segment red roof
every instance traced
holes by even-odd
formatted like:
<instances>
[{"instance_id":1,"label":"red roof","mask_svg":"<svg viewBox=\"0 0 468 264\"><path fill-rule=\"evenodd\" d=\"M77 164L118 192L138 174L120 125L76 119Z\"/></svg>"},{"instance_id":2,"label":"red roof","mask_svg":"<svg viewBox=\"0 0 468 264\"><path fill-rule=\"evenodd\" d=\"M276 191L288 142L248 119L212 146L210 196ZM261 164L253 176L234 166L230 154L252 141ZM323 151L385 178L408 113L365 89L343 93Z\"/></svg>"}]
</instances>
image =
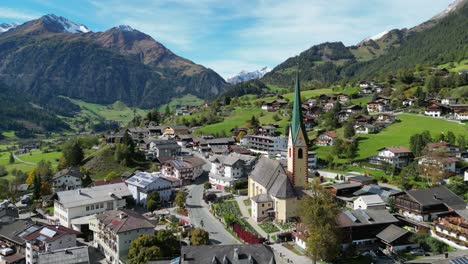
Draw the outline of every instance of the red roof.
<instances>
[{"instance_id":1,"label":"red roof","mask_svg":"<svg viewBox=\"0 0 468 264\"><path fill-rule=\"evenodd\" d=\"M446 147L450 145L448 142L443 142L443 141L442 142L428 143L427 145L429 148L433 148Z\"/></svg>"},{"instance_id":2,"label":"red roof","mask_svg":"<svg viewBox=\"0 0 468 264\"><path fill-rule=\"evenodd\" d=\"M336 138L337 136L334 132L328 131L329 132L324 132L324 134L332 138Z\"/></svg>"},{"instance_id":3,"label":"red roof","mask_svg":"<svg viewBox=\"0 0 468 264\"><path fill-rule=\"evenodd\" d=\"M394 153L411 153L411 149L410 151L408 148L400 146L396 146L394 147L387 147L386 149Z\"/></svg>"},{"instance_id":4,"label":"red roof","mask_svg":"<svg viewBox=\"0 0 468 264\"><path fill-rule=\"evenodd\" d=\"M123 179L119 178L114 178L116 179L107 180L103 180L94 182L94 186L99 186L111 184L121 183L125 183L125 181Z\"/></svg>"},{"instance_id":5,"label":"red roof","mask_svg":"<svg viewBox=\"0 0 468 264\"><path fill-rule=\"evenodd\" d=\"M73 234L77 235L81 233L79 232L74 230L60 225L46 225L33 232L23 238L27 241L33 240L41 236L44 236L44 240L43 238L42 241L49 242L55 241L57 239L67 234ZM42 229L43 231L44 229L48 229L55 232L49 232L54 235L50 236L44 235L45 232L41 233Z\"/></svg>"}]
</instances>

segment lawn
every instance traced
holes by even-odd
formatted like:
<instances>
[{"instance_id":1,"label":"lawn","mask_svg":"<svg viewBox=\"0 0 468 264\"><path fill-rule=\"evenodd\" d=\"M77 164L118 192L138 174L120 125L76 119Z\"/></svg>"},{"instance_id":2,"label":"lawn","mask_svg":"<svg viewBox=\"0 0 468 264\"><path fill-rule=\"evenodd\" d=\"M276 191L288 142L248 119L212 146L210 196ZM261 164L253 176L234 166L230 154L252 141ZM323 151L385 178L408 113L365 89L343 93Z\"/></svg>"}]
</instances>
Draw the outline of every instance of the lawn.
<instances>
[{"instance_id":1,"label":"lawn","mask_svg":"<svg viewBox=\"0 0 468 264\"><path fill-rule=\"evenodd\" d=\"M438 66L438 68L446 68L451 72L457 72L464 69L468 69L468 59L464 59L466 60L462 60L460 63L454 62L453 63L455 67L454 68L450 68L450 62L448 63L443 64Z\"/></svg>"},{"instance_id":2,"label":"lawn","mask_svg":"<svg viewBox=\"0 0 468 264\"><path fill-rule=\"evenodd\" d=\"M215 214L221 217L222 217L226 214L231 214L235 216L236 218L236 222L240 225L247 231L259 237L261 237L260 236L252 226L243 218L242 219L242 214L237 203L237 201L233 200L224 200L226 201L215 203L214 206L214 210Z\"/></svg>"},{"instance_id":3,"label":"lawn","mask_svg":"<svg viewBox=\"0 0 468 264\"><path fill-rule=\"evenodd\" d=\"M441 133L446 133L451 130L455 135L468 134L468 126L446 120L422 116L407 114L399 114L398 118L400 122L393 124L376 134L362 135L359 136L359 147L357 159L367 158L376 154L379 149L389 146L404 146L409 147L409 140L412 135L428 130L431 134L434 137ZM313 150L317 151L318 158L325 159L331 152L332 147L317 147ZM344 159L336 159L335 162L340 163L348 162L350 160Z\"/></svg>"},{"instance_id":4,"label":"lawn","mask_svg":"<svg viewBox=\"0 0 468 264\"><path fill-rule=\"evenodd\" d=\"M274 223L270 222L263 222L265 223L260 223L259 225L262 230L269 234L272 233L274 233L280 231L276 226Z\"/></svg>"},{"instance_id":5,"label":"lawn","mask_svg":"<svg viewBox=\"0 0 468 264\"><path fill-rule=\"evenodd\" d=\"M204 100L197 97L193 95L189 94L187 94L182 97L178 98L174 98L170 101L169 106L170 106L172 110L177 106L199 106L203 104L204 102ZM160 112L164 112L166 108L167 104L160 106L159 109Z\"/></svg>"}]
</instances>

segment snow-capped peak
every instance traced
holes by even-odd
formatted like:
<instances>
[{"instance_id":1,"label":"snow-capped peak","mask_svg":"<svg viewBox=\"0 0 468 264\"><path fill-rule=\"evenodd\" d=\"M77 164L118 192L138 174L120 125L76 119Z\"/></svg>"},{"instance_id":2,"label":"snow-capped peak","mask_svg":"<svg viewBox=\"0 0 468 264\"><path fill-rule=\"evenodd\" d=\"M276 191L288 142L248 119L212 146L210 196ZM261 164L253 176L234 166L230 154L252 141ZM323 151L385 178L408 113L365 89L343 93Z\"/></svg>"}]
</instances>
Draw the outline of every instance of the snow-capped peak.
<instances>
[{"instance_id":1,"label":"snow-capped peak","mask_svg":"<svg viewBox=\"0 0 468 264\"><path fill-rule=\"evenodd\" d=\"M12 23L1 23L0 26L0 33L2 33L14 28L18 26L20 24L15 22L14 22Z\"/></svg>"},{"instance_id":2,"label":"snow-capped peak","mask_svg":"<svg viewBox=\"0 0 468 264\"><path fill-rule=\"evenodd\" d=\"M76 23L65 18L60 16L57 16L53 14L49 14L43 17L51 21L58 23L63 27L63 31L65 32L74 33L85 33L92 32L85 25Z\"/></svg>"},{"instance_id":3,"label":"snow-capped peak","mask_svg":"<svg viewBox=\"0 0 468 264\"><path fill-rule=\"evenodd\" d=\"M374 41L379 39L386 35L386 34L390 32L388 31L384 31L382 32L370 37L368 37L364 39L360 42L359 41L358 46L365 42L369 41L370 40L374 40Z\"/></svg>"},{"instance_id":4,"label":"snow-capped peak","mask_svg":"<svg viewBox=\"0 0 468 264\"><path fill-rule=\"evenodd\" d=\"M436 20L444 17L448 14L454 11L459 7L466 2L468 2L465 0L456 0L450 4L445 10L438 14L431 18L433 19L430 20Z\"/></svg>"},{"instance_id":5,"label":"snow-capped peak","mask_svg":"<svg viewBox=\"0 0 468 264\"><path fill-rule=\"evenodd\" d=\"M136 30L131 27L132 26L126 25L119 25L118 28L123 31L131 31L129 32Z\"/></svg>"},{"instance_id":6,"label":"snow-capped peak","mask_svg":"<svg viewBox=\"0 0 468 264\"><path fill-rule=\"evenodd\" d=\"M230 84L235 84L247 81L249 80L262 78L265 74L271 71L271 69L267 67L263 67L262 69L249 72L248 72L244 70L238 73L239 74L234 74L227 77L227 82L232 83Z\"/></svg>"}]
</instances>

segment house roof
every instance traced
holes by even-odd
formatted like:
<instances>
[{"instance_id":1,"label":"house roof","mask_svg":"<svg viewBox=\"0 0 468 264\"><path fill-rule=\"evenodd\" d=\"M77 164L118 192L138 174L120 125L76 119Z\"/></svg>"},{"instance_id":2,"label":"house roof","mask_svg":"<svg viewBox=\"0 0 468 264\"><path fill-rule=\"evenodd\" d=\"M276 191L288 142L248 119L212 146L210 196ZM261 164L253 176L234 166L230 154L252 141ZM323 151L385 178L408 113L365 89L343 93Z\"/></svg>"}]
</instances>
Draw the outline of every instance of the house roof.
<instances>
[{"instance_id":1,"label":"house roof","mask_svg":"<svg viewBox=\"0 0 468 264\"><path fill-rule=\"evenodd\" d=\"M329 187L339 190L351 188L356 188L362 186L362 184L358 183L339 183L341 184L336 184Z\"/></svg>"},{"instance_id":2,"label":"house roof","mask_svg":"<svg viewBox=\"0 0 468 264\"><path fill-rule=\"evenodd\" d=\"M150 172L139 172L127 180L126 181L127 184L136 186L140 188L144 189L149 185L156 181L160 180L167 181L169 186L170 185L169 181L165 178L164 178L162 173L158 172L148 173ZM179 162L179 161L183 163L183 161L177 160L171 160L171 162Z\"/></svg>"},{"instance_id":3,"label":"house roof","mask_svg":"<svg viewBox=\"0 0 468 264\"><path fill-rule=\"evenodd\" d=\"M259 194L257 195L253 197L252 196L252 201L253 201L257 203L271 202L273 201L271 197L267 194Z\"/></svg>"},{"instance_id":4,"label":"house roof","mask_svg":"<svg viewBox=\"0 0 468 264\"><path fill-rule=\"evenodd\" d=\"M46 225L25 236L24 239L27 241L35 240L39 240L43 242L52 242L60 238L65 235L71 234L73 235L77 235L81 233L79 232L74 230L60 225Z\"/></svg>"},{"instance_id":5,"label":"house roof","mask_svg":"<svg viewBox=\"0 0 468 264\"><path fill-rule=\"evenodd\" d=\"M76 207L101 202L110 201L116 199L122 199L123 197L132 196L126 184L124 183L118 183L116 184L111 184L105 185L66 191L57 192L58 202L66 208Z\"/></svg>"},{"instance_id":6,"label":"house roof","mask_svg":"<svg viewBox=\"0 0 468 264\"><path fill-rule=\"evenodd\" d=\"M353 176L348 178L349 181L363 182L374 182L377 180L375 179L370 177L362 176Z\"/></svg>"},{"instance_id":7,"label":"house roof","mask_svg":"<svg viewBox=\"0 0 468 264\"><path fill-rule=\"evenodd\" d=\"M90 263L89 251L88 246L81 246L79 247L73 247L57 250L50 252L43 252L38 254L38 258L37 263L60 264L86 264Z\"/></svg>"},{"instance_id":8,"label":"house roof","mask_svg":"<svg viewBox=\"0 0 468 264\"><path fill-rule=\"evenodd\" d=\"M120 183L124 183L124 180L121 178L114 178L114 179L97 181L93 182L93 185L96 186L100 186L104 185Z\"/></svg>"},{"instance_id":9,"label":"house roof","mask_svg":"<svg viewBox=\"0 0 468 264\"><path fill-rule=\"evenodd\" d=\"M8 202L6 203L2 203L0 207L0 218L6 216L15 218L19 218L18 209L13 205L15 204L11 204Z\"/></svg>"},{"instance_id":10,"label":"house roof","mask_svg":"<svg viewBox=\"0 0 468 264\"><path fill-rule=\"evenodd\" d=\"M362 200L366 205L380 205L385 204L385 203L379 195L363 195L365 196L360 196L358 199Z\"/></svg>"},{"instance_id":11,"label":"house roof","mask_svg":"<svg viewBox=\"0 0 468 264\"><path fill-rule=\"evenodd\" d=\"M61 177L66 175L77 178L81 179L84 176L80 171L78 167L69 167L67 168L62 170L58 172L54 175L53 179L57 179Z\"/></svg>"},{"instance_id":12,"label":"house roof","mask_svg":"<svg viewBox=\"0 0 468 264\"><path fill-rule=\"evenodd\" d=\"M466 220L464 221L468 221L468 209L463 209L459 210L455 210L456 213L460 216Z\"/></svg>"},{"instance_id":13,"label":"house roof","mask_svg":"<svg viewBox=\"0 0 468 264\"><path fill-rule=\"evenodd\" d=\"M391 147L387 147L383 149L386 149L394 153L411 153L411 149L410 151L408 148L401 146L395 146Z\"/></svg>"},{"instance_id":14,"label":"house roof","mask_svg":"<svg viewBox=\"0 0 468 264\"><path fill-rule=\"evenodd\" d=\"M202 159L197 157L190 157L186 159L185 160L193 166L191 167L195 167L202 166L207 163Z\"/></svg>"},{"instance_id":15,"label":"house roof","mask_svg":"<svg viewBox=\"0 0 468 264\"><path fill-rule=\"evenodd\" d=\"M180 146L179 146L175 140L157 140L150 142L153 143L156 148L161 149L177 149L182 147Z\"/></svg>"},{"instance_id":16,"label":"house roof","mask_svg":"<svg viewBox=\"0 0 468 264\"><path fill-rule=\"evenodd\" d=\"M466 204L462 198L461 198L445 187L444 186L435 187L428 189L410 190L405 192L417 202L423 206L430 206L435 205L444 204L449 207L455 209L462 209L466 208Z\"/></svg>"},{"instance_id":17,"label":"house roof","mask_svg":"<svg viewBox=\"0 0 468 264\"><path fill-rule=\"evenodd\" d=\"M451 144L447 142L441 141L442 142L438 142L428 143L427 146L429 148L433 148L446 147L451 145Z\"/></svg>"},{"instance_id":18,"label":"house roof","mask_svg":"<svg viewBox=\"0 0 468 264\"><path fill-rule=\"evenodd\" d=\"M381 210L377 210L371 209L365 210L360 209L356 210L349 210L343 211L338 215L337 220L339 226L341 227L362 226L380 224L393 223L397 223L399 219L397 219L385 209Z\"/></svg>"},{"instance_id":19,"label":"house roof","mask_svg":"<svg viewBox=\"0 0 468 264\"><path fill-rule=\"evenodd\" d=\"M181 263L187 264L202 263L212 263L216 264L225 263L232 263L241 264L256 263L275 264L275 257L273 251L268 246L261 244L238 244L236 245L214 245L192 246L183 246L181 249Z\"/></svg>"},{"instance_id":20,"label":"house roof","mask_svg":"<svg viewBox=\"0 0 468 264\"><path fill-rule=\"evenodd\" d=\"M375 236L385 242L390 244L391 243L398 239L407 234L411 232L393 224L390 225L382 231Z\"/></svg>"},{"instance_id":21,"label":"house roof","mask_svg":"<svg viewBox=\"0 0 468 264\"><path fill-rule=\"evenodd\" d=\"M15 222L0 225L0 237L1 237L14 242L18 244L25 244L25 239L24 241L23 237L39 228L40 227L32 224L32 223L22 220L13 221Z\"/></svg>"},{"instance_id":22,"label":"house roof","mask_svg":"<svg viewBox=\"0 0 468 264\"><path fill-rule=\"evenodd\" d=\"M140 214L132 210L126 209L118 209L104 212L96 215L96 218L114 233L119 233L133 230L142 229L153 229L155 226L144 217Z\"/></svg>"},{"instance_id":23,"label":"house roof","mask_svg":"<svg viewBox=\"0 0 468 264\"><path fill-rule=\"evenodd\" d=\"M329 131L322 133L332 138L336 138L337 136L334 132Z\"/></svg>"},{"instance_id":24,"label":"house roof","mask_svg":"<svg viewBox=\"0 0 468 264\"><path fill-rule=\"evenodd\" d=\"M267 189L268 193L274 197L283 198L289 198L294 197L297 195L284 169L281 165L279 161L270 159L262 156L259 160L255 168L251 173L250 177L254 180L259 184Z\"/></svg>"},{"instance_id":25,"label":"house roof","mask_svg":"<svg viewBox=\"0 0 468 264\"><path fill-rule=\"evenodd\" d=\"M395 194L402 193L402 191L393 189L374 184L370 184L372 185L365 185L359 190L353 193L353 195L359 196L367 194L376 194L378 195L384 199L388 199L390 196Z\"/></svg>"}]
</instances>

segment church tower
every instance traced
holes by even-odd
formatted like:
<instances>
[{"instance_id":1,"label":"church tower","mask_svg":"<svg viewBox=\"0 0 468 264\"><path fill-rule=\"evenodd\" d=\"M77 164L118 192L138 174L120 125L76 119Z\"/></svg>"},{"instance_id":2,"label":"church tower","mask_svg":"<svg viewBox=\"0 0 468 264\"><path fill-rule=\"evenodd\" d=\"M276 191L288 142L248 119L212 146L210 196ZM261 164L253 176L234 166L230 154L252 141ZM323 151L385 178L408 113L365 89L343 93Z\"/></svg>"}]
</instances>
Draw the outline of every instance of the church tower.
<instances>
[{"instance_id":1,"label":"church tower","mask_svg":"<svg viewBox=\"0 0 468 264\"><path fill-rule=\"evenodd\" d=\"M289 129L289 134L287 158L287 171L294 187L307 187L308 169L308 140L304 125L304 121L302 113L300 90L299 78L297 74L295 84L295 90L291 123Z\"/></svg>"}]
</instances>

